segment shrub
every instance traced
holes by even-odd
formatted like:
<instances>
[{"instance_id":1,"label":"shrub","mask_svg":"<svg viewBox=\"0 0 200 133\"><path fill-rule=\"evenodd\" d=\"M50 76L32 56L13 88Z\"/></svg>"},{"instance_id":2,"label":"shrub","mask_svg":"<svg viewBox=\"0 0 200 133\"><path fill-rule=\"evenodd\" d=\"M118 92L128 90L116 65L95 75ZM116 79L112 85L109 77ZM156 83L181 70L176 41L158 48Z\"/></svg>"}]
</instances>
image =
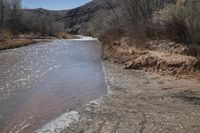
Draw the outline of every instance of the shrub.
<instances>
[{"instance_id":1,"label":"shrub","mask_svg":"<svg viewBox=\"0 0 200 133\"><path fill-rule=\"evenodd\" d=\"M166 29L167 37L176 41L187 44L200 44L200 1L198 0L179 0L176 4L172 6L167 8L164 12L163 22Z\"/></svg>"},{"instance_id":2,"label":"shrub","mask_svg":"<svg viewBox=\"0 0 200 133\"><path fill-rule=\"evenodd\" d=\"M6 30L4 29L3 31L3 28L0 32L0 40L4 40L5 38L5 40L9 39L13 39L14 38L12 33L8 30Z\"/></svg>"},{"instance_id":3,"label":"shrub","mask_svg":"<svg viewBox=\"0 0 200 133\"><path fill-rule=\"evenodd\" d=\"M120 40L120 38L123 34L123 30L119 24L115 17L114 18L111 12L101 12L101 15L99 12L99 15L92 20L89 26L89 30L93 37L94 36L99 38L99 39L107 44L113 44L114 41L119 40ZM100 22L102 23L99 23Z\"/></svg>"},{"instance_id":4,"label":"shrub","mask_svg":"<svg viewBox=\"0 0 200 133\"><path fill-rule=\"evenodd\" d=\"M164 0L166 1L160 0L118 0L118 2L120 6L120 15L121 20L123 20L122 24L126 32L126 35L131 39L132 45L134 45L138 47L146 47L145 43L149 36L151 36L152 30L151 32L152 20L153 14L163 8L166 4L176 2L173 0Z\"/></svg>"}]
</instances>

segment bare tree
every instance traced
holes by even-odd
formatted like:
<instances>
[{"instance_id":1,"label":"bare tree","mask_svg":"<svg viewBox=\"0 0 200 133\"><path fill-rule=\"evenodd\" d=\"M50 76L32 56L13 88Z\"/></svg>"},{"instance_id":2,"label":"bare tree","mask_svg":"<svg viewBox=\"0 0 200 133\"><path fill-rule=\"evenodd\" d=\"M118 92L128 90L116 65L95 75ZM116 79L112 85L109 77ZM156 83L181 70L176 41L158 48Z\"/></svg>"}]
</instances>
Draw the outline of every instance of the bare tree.
<instances>
[{"instance_id":1,"label":"bare tree","mask_svg":"<svg viewBox=\"0 0 200 133\"><path fill-rule=\"evenodd\" d=\"M18 26L20 19L20 12L19 10L21 6L22 1L20 0L9 0L8 3L9 7L10 11L9 9L10 14L10 18L9 20L10 24L9 26L11 30L11 31L15 33L18 27Z\"/></svg>"},{"instance_id":2,"label":"bare tree","mask_svg":"<svg viewBox=\"0 0 200 133\"><path fill-rule=\"evenodd\" d=\"M164 5L168 3L175 2L175 0L164 0L166 1L160 0L117 0L119 1L115 1L119 4L120 8L120 14L122 22L122 24L127 34L131 40L131 42L135 45L139 45L144 44L144 42L147 38L150 27L151 24L152 26L152 15L157 11L164 7Z\"/></svg>"},{"instance_id":3,"label":"bare tree","mask_svg":"<svg viewBox=\"0 0 200 133\"><path fill-rule=\"evenodd\" d=\"M2 27L5 17L6 7L7 9L8 0L0 0L0 29Z\"/></svg>"},{"instance_id":4,"label":"bare tree","mask_svg":"<svg viewBox=\"0 0 200 133\"><path fill-rule=\"evenodd\" d=\"M112 11L112 15L115 17L113 17L117 22L118 23L119 23L119 19L116 11L114 7L114 2L115 4L114 0L104 0L107 5L111 10Z\"/></svg>"}]
</instances>

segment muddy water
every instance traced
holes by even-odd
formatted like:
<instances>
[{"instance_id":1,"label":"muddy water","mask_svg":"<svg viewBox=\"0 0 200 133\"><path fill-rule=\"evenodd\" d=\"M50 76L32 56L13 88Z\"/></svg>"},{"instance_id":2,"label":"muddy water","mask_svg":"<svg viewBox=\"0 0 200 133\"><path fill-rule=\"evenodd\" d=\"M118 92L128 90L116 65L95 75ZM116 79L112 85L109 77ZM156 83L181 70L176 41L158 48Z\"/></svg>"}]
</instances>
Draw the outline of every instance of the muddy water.
<instances>
[{"instance_id":1,"label":"muddy water","mask_svg":"<svg viewBox=\"0 0 200 133\"><path fill-rule=\"evenodd\" d=\"M22 133L31 132L37 129L46 123L66 112L76 109L106 93L106 92L100 57L101 45L95 40L58 40L44 44L38 44L26 47L0 52L0 132L18 132Z\"/></svg>"}]
</instances>

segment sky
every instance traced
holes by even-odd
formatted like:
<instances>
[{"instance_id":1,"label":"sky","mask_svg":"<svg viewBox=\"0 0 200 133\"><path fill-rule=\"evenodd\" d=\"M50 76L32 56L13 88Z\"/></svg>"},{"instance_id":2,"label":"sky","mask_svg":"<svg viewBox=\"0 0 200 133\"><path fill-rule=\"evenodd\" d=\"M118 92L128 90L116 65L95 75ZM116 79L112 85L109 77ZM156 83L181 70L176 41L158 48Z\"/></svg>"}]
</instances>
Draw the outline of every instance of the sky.
<instances>
[{"instance_id":1,"label":"sky","mask_svg":"<svg viewBox=\"0 0 200 133\"><path fill-rule=\"evenodd\" d=\"M22 0L22 4L24 8L31 8L29 9L38 8L43 8L51 10L62 10L71 9L82 5L92 0Z\"/></svg>"}]
</instances>

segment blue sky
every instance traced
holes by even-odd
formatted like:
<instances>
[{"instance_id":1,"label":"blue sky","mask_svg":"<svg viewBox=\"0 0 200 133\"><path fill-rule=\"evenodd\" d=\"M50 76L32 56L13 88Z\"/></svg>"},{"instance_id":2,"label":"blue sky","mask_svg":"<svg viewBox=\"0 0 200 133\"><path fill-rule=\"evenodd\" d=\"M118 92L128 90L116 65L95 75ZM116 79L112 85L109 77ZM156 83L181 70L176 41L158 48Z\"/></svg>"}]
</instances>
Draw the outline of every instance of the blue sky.
<instances>
[{"instance_id":1,"label":"blue sky","mask_svg":"<svg viewBox=\"0 0 200 133\"><path fill-rule=\"evenodd\" d=\"M43 8L53 10L60 10L71 9L82 5L92 0L22 0L23 7L28 8Z\"/></svg>"}]
</instances>

